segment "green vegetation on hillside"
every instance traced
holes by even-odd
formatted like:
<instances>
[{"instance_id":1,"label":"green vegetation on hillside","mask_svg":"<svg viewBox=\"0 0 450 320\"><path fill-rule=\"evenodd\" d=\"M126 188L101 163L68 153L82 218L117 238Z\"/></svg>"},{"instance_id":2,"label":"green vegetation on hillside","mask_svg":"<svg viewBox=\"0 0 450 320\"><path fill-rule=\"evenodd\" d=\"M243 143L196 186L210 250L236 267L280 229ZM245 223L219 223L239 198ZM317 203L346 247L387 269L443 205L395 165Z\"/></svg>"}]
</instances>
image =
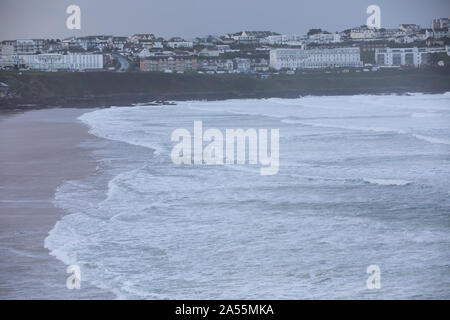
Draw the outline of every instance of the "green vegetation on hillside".
<instances>
[{"instance_id":1,"label":"green vegetation on hillside","mask_svg":"<svg viewBox=\"0 0 450 320\"><path fill-rule=\"evenodd\" d=\"M88 72L76 73L24 73L20 75L16 72L0 72L0 81L9 84L9 97L0 99L0 105L11 105L21 103L31 103L44 105L70 105L103 103L107 105L119 102L124 103L160 100L211 99L242 98L297 97L301 95L379 94L385 93L426 92L441 92L450 91L450 72L446 69L413 69L409 70L386 70L375 72L356 72L352 69L349 73L321 72L291 75L272 75L267 79L262 79L254 75L225 74L213 75L192 73L178 74L136 72L132 73Z\"/></svg>"}]
</instances>

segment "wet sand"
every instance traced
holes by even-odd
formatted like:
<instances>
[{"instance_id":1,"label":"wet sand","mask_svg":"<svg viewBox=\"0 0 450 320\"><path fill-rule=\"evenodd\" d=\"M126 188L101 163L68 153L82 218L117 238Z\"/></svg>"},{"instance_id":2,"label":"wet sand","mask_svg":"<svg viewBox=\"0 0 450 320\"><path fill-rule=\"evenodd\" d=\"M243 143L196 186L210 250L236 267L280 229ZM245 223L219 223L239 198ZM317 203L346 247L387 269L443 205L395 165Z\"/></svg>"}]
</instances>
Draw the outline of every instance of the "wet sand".
<instances>
[{"instance_id":1,"label":"wet sand","mask_svg":"<svg viewBox=\"0 0 450 320\"><path fill-rule=\"evenodd\" d=\"M80 290L70 290L66 288L66 280L68 276L65 265L50 254L44 246L44 239L64 213L52 204L55 191L64 181L82 178L94 173L96 168L96 161L91 157L88 149L79 146L83 141L99 139L88 133L87 127L83 126L76 118L89 110L71 109L35 110L20 114L0 114L0 299L106 299L115 298L112 294L96 288L83 281Z\"/></svg>"}]
</instances>

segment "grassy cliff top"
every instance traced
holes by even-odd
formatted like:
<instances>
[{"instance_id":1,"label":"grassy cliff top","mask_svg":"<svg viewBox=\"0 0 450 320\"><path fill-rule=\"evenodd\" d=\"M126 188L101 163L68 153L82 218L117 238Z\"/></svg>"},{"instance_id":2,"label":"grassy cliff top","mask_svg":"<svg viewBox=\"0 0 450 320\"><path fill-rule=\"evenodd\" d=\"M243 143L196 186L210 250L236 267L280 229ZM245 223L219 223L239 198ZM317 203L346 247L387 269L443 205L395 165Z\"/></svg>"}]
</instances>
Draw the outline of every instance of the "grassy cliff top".
<instances>
[{"instance_id":1,"label":"grassy cliff top","mask_svg":"<svg viewBox=\"0 0 450 320\"><path fill-rule=\"evenodd\" d=\"M323 72L313 72L305 74L285 75L272 75L267 79L261 79L254 75L228 74L201 74L193 73L177 74L144 72L122 73L103 72L55 73L24 72L20 75L17 71L0 72L0 81L8 84L9 97L0 99L0 106L22 103L50 104L65 105L70 101L105 99L113 100L127 97L125 101L136 102L149 101L148 99L182 100L191 99L261 98L272 97L297 97L301 95L377 94L416 92L443 92L450 91L450 73L448 69L412 69L410 70L387 70L372 72L327 73Z\"/></svg>"}]
</instances>

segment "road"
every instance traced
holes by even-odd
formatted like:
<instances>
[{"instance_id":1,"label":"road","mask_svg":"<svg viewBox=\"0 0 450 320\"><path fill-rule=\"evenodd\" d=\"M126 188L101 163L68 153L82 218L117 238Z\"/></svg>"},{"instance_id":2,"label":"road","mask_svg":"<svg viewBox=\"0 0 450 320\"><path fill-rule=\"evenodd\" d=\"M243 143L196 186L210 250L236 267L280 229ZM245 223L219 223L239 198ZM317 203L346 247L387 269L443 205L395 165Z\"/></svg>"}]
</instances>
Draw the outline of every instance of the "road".
<instances>
[{"instance_id":1,"label":"road","mask_svg":"<svg viewBox=\"0 0 450 320\"><path fill-rule=\"evenodd\" d=\"M129 69L130 65L129 61L126 58L119 54L115 54L115 53L111 55L118 60L120 64L120 68L115 71L118 72L125 72Z\"/></svg>"}]
</instances>

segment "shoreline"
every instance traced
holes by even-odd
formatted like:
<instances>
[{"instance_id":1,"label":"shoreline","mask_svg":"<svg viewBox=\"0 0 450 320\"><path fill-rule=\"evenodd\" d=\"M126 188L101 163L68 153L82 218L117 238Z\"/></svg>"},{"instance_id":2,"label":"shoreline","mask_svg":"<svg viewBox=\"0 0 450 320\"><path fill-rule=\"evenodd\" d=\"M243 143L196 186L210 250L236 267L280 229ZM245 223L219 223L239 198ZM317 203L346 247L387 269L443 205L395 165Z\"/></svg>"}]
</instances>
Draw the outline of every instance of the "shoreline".
<instances>
[{"instance_id":1,"label":"shoreline","mask_svg":"<svg viewBox=\"0 0 450 320\"><path fill-rule=\"evenodd\" d=\"M44 240L50 231L65 213L53 204L56 189L66 181L83 178L96 173L97 164L89 150L78 145L87 140L92 141L100 139L88 133L88 128L75 119L88 109L52 109L10 114L0 114L0 187L2 191L0 202L0 231L2 242L0 253L0 299L113 299L114 295L82 281L82 290L67 290L65 281L69 275L66 271L67 266L53 256L44 246Z\"/></svg>"}]
</instances>

